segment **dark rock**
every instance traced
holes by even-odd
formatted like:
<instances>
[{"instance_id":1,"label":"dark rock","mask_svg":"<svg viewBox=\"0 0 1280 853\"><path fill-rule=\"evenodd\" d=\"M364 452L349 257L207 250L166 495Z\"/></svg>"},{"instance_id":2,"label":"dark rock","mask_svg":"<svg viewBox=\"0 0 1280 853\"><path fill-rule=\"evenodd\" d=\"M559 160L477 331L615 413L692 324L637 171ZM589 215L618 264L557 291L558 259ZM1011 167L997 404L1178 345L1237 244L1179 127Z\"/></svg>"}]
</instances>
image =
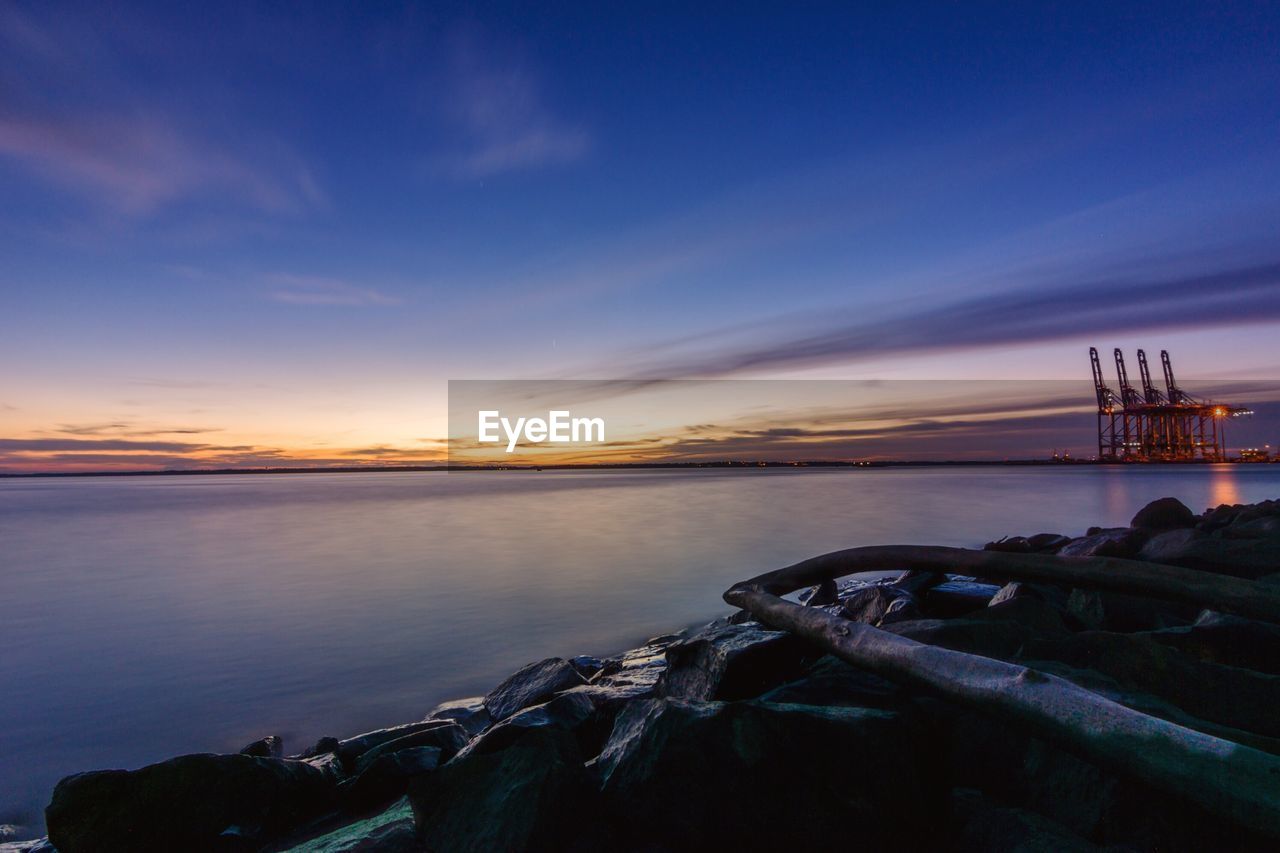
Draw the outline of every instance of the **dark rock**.
<instances>
[{"instance_id":1,"label":"dark rock","mask_svg":"<svg viewBox=\"0 0 1280 853\"><path fill-rule=\"evenodd\" d=\"M828 655L821 658L806 668L801 678L778 687L762 695L758 701L767 703L895 709L901 706L904 698L904 689L894 683Z\"/></svg>"},{"instance_id":2,"label":"dark rock","mask_svg":"<svg viewBox=\"0 0 1280 853\"><path fill-rule=\"evenodd\" d=\"M279 758L283 756L283 741L281 737L273 735L265 737L247 745L240 750L240 754L260 757Z\"/></svg>"},{"instance_id":3,"label":"dark rock","mask_svg":"<svg viewBox=\"0 0 1280 853\"><path fill-rule=\"evenodd\" d=\"M345 767L351 769L355 767L358 759L368 751L384 744L421 732L447 726L456 725L451 719L430 719L372 731L340 741L335 753Z\"/></svg>"},{"instance_id":4,"label":"dark rock","mask_svg":"<svg viewBox=\"0 0 1280 853\"><path fill-rule=\"evenodd\" d=\"M411 746L379 754L361 768L357 775L340 783L338 787L338 801L341 808L350 813L361 813L405 795L412 780L433 771L445 760L439 747L431 746ZM370 750L370 755L378 750Z\"/></svg>"},{"instance_id":5,"label":"dark rock","mask_svg":"<svg viewBox=\"0 0 1280 853\"><path fill-rule=\"evenodd\" d=\"M947 576L942 573L909 570L899 575L890 584L893 588L907 592L918 598L926 593L930 589L947 581Z\"/></svg>"},{"instance_id":6,"label":"dark rock","mask_svg":"<svg viewBox=\"0 0 1280 853\"><path fill-rule=\"evenodd\" d=\"M311 833L297 843L278 848L281 853L420 853L422 848L417 839L411 807L407 799L403 797L380 813L365 819L327 828L319 834Z\"/></svg>"},{"instance_id":7,"label":"dark rock","mask_svg":"<svg viewBox=\"0 0 1280 853\"><path fill-rule=\"evenodd\" d=\"M326 810L332 803L334 788L327 776L305 762L240 755L197 754L178 757L134 771L114 770L90 772L67 777L57 784L45 814L51 842L63 853L162 850L213 850L258 845L299 825Z\"/></svg>"},{"instance_id":8,"label":"dark rock","mask_svg":"<svg viewBox=\"0 0 1280 853\"><path fill-rule=\"evenodd\" d=\"M569 664L585 679L589 679L603 668L603 661L599 658L588 655L580 655L569 659Z\"/></svg>"},{"instance_id":9,"label":"dark rock","mask_svg":"<svg viewBox=\"0 0 1280 853\"><path fill-rule=\"evenodd\" d=\"M1208 535L1201 530L1192 529L1171 531L1154 537L1142 550L1141 556L1144 560L1251 579L1280 571L1280 537L1226 539Z\"/></svg>"},{"instance_id":10,"label":"dark rock","mask_svg":"<svg viewBox=\"0 0 1280 853\"><path fill-rule=\"evenodd\" d=\"M548 658L523 668L511 676L484 698L485 706L494 722L503 720L521 709L547 701L557 693L587 682L570 663L560 658Z\"/></svg>"},{"instance_id":11,"label":"dark rock","mask_svg":"<svg viewBox=\"0 0 1280 853\"><path fill-rule=\"evenodd\" d=\"M1145 635L1152 640L1172 647L1193 658L1205 662L1245 668L1280 676L1280 626L1211 611L1203 611L1193 625L1170 628L1151 632Z\"/></svg>"},{"instance_id":12,"label":"dark rock","mask_svg":"<svg viewBox=\"0 0 1280 853\"><path fill-rule=\"evenodd\" d=\"M1012 621L1031 629L1039 634L1054 635L1065 634L1070 632L1060 610L1035 594L1025 594L997 602L993 599L992 604L983 610L974 612L969 618L976 621L1003 620Z\"/></svg>"},{"instance_id":13,"label":"dark rock","mask_svg":"<svg viewBox=\"0 0 1280 853\"><path fill-rule=\"evenodd\" d=\"M1001 587L995 595L988 601L988 606L993 606L1015 598L1033 595L1025 583L1016 581L1008 583Z\"/></svg>"},{"instance_id":14,"label":"dark rock","mask_svg":"<svg viewBox=\"0 0 1280 853\"><path fill-rule=\"evenodd\" d=\"M485 754L503 749L525 736L531 730L537 728L551 728L572 733L578 732L596 711L596 707L587 691L590 687L579 687L559 695L546 703L525 709L511 716L468 744L459 754L459 760L470 754Z\"/></svg>"},{"instance_id":15,"label":"dark rock","mask_svg":"<svg viewBox=\"0 0 1280 853\"><path fill-rule=\"evenodd\" d=\"M1207 511L1199 522L1197 527L1207 532L1211 532L1225 527L1231 523L1242 508L1240 505L1228 505L1224 504Z\"/></svg>"},{"instance_id":16,"label":"dark rock","mask_svg":"<svg viewBox=\"0 0 1280 853\"><path fill-rule=\"evenodd\" d=\"M633 702L620 714L612 737L597 763L606 800L632 850L666 850L678 839L678 849L703 850L821 849L855 829L860 849L929 849L935 822L918 817L941 808L945 792L939 778L926 769L924 745L901 714L879 710L772 704L758 701L725 703L665 699Z\"/></svg>"},{"instance_id":17,"label":"dark rock","mask_svg":"<svg viewBox=\"0 0 1280 853\"><path fill-rule=\"evenodd\" d=\"M315 744L304 757L312 757L322 755L329 753L336 753L340 747L340 743L338 739L333 737L320 737Z\"/></svg>"},{"instance_id":18,"label":"dark rock","mask_svg":"<svg viewBox=\"0 0 1280 853\"><path fill-rule=\"evenodd\" d=\"M599 795L590 774L584 769L573 734L550 728L536 728L505 749L496 752L467 755L412 783L409 795L420 840L426 850L455 852L611 850L608 834L597 824Z\"/></svg>"},{"instance_id":19,"label":"dark rock","mask_svg":"<svg viewBox=\"0 0 1280 853\"><path fill-rule=\"evenodd\" d=\"M1059 661L1075 667L1092 669L1112 678L1121 686L1159 697L1191 715L1210 722L1271 737L1280 737L1280 718L1273 712L1280 704L1280 676L1196 660L1147 636L1099 631L1089 631L1063 637L1030 639L1022 650L1025 659Z\"/></svg>"},{"instance_id":20,"label":"dark rock","mask_svg":"<svg viewBox=\"0 0 1280 853\"><path fill-rule=\"evenodd\" d=\"M655 695L694 699L721 699L734 700L752 697L798 676L807 662L819 656L814 647L786 632L768 630L758 625L728 626L713 626L667 648L666 653L667 667L655 688Z\"/></svg>"},{"instance_id":21,"label":"dark rock","mask_svg":"<svg viewBox=\"0 0 1280 853\"><path fill-rule=\"evenodd\" d=\"M1074 589L1067 600L1066 610L1082 627L1115 631L1146 631L1188 624L1196 617L1196 607L1107 591Z\"/></svg>"},{"instance_id":22,"label":"dark rock","mask_svg":"<svg viewBox=\"0 0 1280 853\"><path fill-rule=\"evenodd\" d=\"M1091 533L1085 537L1074 539L1059 549L1057 553L1061 556L1086 556L1132 558L1137 554L1150 535L1150 531L1125 528L1101 529L1091 528Z\"/></svg>"},{"instance_id":23,"label":"dark rock","mask_svg":"<svg viewBox=\"0 0 1280 853\"><path fill-rule=\"evenodd\" d=\"M1280 536L1280 516L1271 515L1232 524L1221 531L1222 538L1233 539L1244 539L1271 538Z\"/></svg>"},{"instance_id":24,"label":"dark rock","mask_svg":"<svg viewBox=\"0 0 1280 853\"><path fill-rule=\"evenodd\" d=\"M1196 515L1180 501L1172 497L1165 497L1151 502L1137 512L1130 523L1130 527L1151 530L1167 530L1193 527L1198 521Z\"/></svg>"},{"instance_id":25,"label":"dark rock","mask_svg":"<svg viewBox=\"0 0 1280 853\"><path fill-rule=\"evenodd\" d=\"M439 725L413 732L370 748L361 754L354 762L353 772L361 773L381 758L405 749L428 747L437 748L440 752L439 761L444 762L450 759L468 743L469 738L464 729L454 721L445 720Z\"/></svg>"},{"instance_id":26,"label":"dark rock","mask_svg":"<svg viewBox=\"0 0 1280 853\"><path fill-rule=\"evenodd\" d=\"M837 603L839 599L838 588L833 578L826 578L819 584L800 594L799 600L809 606L823 606Z\"/></svg>"},{"instance_id":27,"label":"dark rock","mask_svg":"<svg viewBox=\"0 0 1280 853\"><path fill-rule=\"evenodd\" d=\"M1014 620L970 618L960 619L923 619L885 625L884 630L924 643L999 659L1013 659L1026 641L1038 635L1037 631Z\"/></svg>"},{"instance_id":28,"label":"dark rock","mask_svg":"<svg viewBox=\"0 0 1280 853\"><path fill-rule=\"evenodd\" d=\"M987 797L1016 808L1041 814L1075 835L1111 849L1160 851L1164 853L1201 853L1206 850L1271 850L1232 826L1186 802L1177 801L1134 778L1118 778L1085 761L988 716L938 703L936 712L939 723L950 732L950 749L939 750L948 756L948 774L956 787L979 789Z\"/></svg>"},{"instance_id":29,"label":"dark rock","mask_svg":"<svg viewBox=\"0 0 1280 853\"><path fill-rule=\"evenodd\" d=\"M1029 553L1033 550L1029 541L1026 537L1018 536L1013 537L1005 537L999 540L989 542L984 545L983 550L1013 553Z\"/></svg>"},{"instance_id":30,"label":"dark rock","mask_svg":"<svg viewBox=\"0 0 1280 853\"><path fill-rule=\"evenodd\" d=\"M1056 553L1071 541L1070 537L1061 534L1047 533L1040 533L1028 538L1028 542L1032 550L1037 553Z\"/></svg>"},{"instance_id":31,"label":"dark rock","mask_svg":"<svg viewBox=\"0 0 1280 853\"><path fill-rule=\"evenodd\" d=\"M1031 811L998 805L986 799L977 790L961 789L954 793L952 803L952 849L960 853L987 853L992 850L1004 853L1095 853L1100 849L1059 824Z\"/></svg>"},{"instance_id":32,"label":"dark rock","mask_svg":"<svg viewBox=\"0 0 1280 853\"><path fill-rule=\"evenodd\" d=\"M840 615L849 620L877 626L891 611L898 620L909 618L918 618L919 612L915 599L910 593L890 585L878 584L860 589L845 599L841 608Z\"/></svg>"},{"instance_id":33,"label":"dark rock","mask_svg":"<svg viewBox=\"0 0 1280 853\"><path fill-rule=\"evenodd\" d=\"M484 696L444 702L437 706L427 715L426 719L447 719L452 720L463 726L469 735L474 736L484 731L492 722L484 703Z\"/></svg>"},{"instance_id":34,"label":"dark rock","mask_svg":"<svg viewBox=\"0 0 1280 853\"><path fill-rule=\"evenodd\" d=\"M930 616L942 618L951 618L964 615L986 607L999 589L997 585L952 579L931 588L924 596L922 609Z\"/></svg>"}]
</instances>

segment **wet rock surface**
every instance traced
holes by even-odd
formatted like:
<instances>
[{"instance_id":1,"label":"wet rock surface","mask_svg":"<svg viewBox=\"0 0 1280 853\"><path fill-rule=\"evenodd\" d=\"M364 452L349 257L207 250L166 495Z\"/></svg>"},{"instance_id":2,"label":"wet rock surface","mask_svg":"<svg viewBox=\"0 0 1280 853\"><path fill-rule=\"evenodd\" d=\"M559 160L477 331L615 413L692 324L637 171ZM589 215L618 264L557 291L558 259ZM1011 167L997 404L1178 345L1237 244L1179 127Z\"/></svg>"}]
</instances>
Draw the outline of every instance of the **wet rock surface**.
<instances>
[{"instance_id":1,"label":"wet rock surface","mask_svg":"<svg viewBox=\"0 0 1280 853\"><path fill-rule=\"evenodd\" d=\"M742 611L696 629L658 637L615 657L545 658L516 672L486 696L442 703L421 719L339 740L327 737L289 761L277 735L252 742L236 755L186 755L135 771L105 771L68 777L58 785L47 812L50 841L0 843L0 853L178 850L410 851L549 850L818 849L1018 851L1274 850L1276 843L1127 777L1096 766L1011 726L851 665ZM1027 665L1156 717L1280 756L1280 626L1196 607L1068 585L886 568L819 584L800 596L806 605L921 642ZM1197 516L1177 501L1161 500L1139 510L1129 528L1093 529L1075 539L1053 533L1004 537L985 547L1007 553L1122 557L1280 583L1280 503L1217 507Z\"/></svg>"}]
</instances>

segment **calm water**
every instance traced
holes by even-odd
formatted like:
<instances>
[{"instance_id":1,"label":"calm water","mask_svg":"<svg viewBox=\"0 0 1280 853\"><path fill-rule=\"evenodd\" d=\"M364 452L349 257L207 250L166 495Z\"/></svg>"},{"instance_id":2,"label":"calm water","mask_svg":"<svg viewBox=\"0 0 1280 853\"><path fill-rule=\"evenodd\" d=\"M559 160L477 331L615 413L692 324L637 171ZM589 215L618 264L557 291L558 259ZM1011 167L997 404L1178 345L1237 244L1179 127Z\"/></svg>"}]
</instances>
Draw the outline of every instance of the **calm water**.
<instances>
[{"instance_id":1,"label":"calm water","mask_svg":"<svg viewBox=\"0 0 1280 853\"><path fill-rule=\"evenodd\" d=\"M287 749L301 749L322 735L342 735L419 717L440 700L484 692L519 665L544 656L616 652L645 638L727 611L718 594L736 580L838 547L901 542L976 546L998 535L1047 531L1078 534L1091 524L1122 524L1149 499L1173 494L1195 509L1280 496L1280 466L1186 468L1012 468L833 470L428 473L0 480L0 821L40 827L40 813L57 778L83 769L136 766L187 751L232 751L264 734L284 734Z\"/></svg>"}]
</instances>

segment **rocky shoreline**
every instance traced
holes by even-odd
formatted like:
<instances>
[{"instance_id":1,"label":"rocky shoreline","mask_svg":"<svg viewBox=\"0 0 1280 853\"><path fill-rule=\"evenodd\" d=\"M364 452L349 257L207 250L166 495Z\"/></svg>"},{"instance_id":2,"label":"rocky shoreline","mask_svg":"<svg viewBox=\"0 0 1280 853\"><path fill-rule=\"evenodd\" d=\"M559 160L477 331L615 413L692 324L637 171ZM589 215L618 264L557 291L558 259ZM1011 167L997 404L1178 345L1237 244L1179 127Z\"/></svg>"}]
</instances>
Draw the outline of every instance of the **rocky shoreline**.
<instances>
[{"instance_id":1,"label":"rocky shoreline","mask_svg":"<svg viewBox=\"0 0 1280 853\"><path fill-rule=\"evenodd\" d=\"M0 853L167 850L220 851L403 851L756 849L838 843L875 850L1272 850L1280 843L1280 827L1232 819L1161 787L1137 768L1112 767L983 711L981 706L850 664L813 640L772 628L742 610L699 628L659 637L616 658L550 658L529 664L483 696L444 703L422 719L344 739L327 738L288 758L279 737L264 737L232 755L186 755L136 770L79 773L58 783L46 812L48 839L0 844ZM1060 678L1105 699L1267 760L1280 753L1280 623L1239 615L1244 609L1196 603L1196 590L1165 598L1118 592L1083 581L1037 581L884 565L879 570L824 580L794 597L806 607L903 638ZM1218 507L1199 515L1168 497L1141 509L1126 528L1093 529L1078 538L1053 533L997 539L987 552L1118 559L1114 566L1159 564L1245 581L1263 599L1280 590L1280 502ZM1235 791L1243 801L1280 804L1280 775L1268 789Z\"/></svg>"}]
</instances>

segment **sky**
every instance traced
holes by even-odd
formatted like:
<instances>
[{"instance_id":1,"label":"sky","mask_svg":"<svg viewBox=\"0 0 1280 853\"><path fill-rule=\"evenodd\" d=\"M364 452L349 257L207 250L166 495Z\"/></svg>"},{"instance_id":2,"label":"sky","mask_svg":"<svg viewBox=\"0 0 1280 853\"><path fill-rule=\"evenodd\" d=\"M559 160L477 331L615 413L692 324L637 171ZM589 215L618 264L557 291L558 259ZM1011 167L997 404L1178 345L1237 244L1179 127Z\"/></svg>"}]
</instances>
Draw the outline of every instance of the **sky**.
<instances>
[{"instance_id":1,"label":"sky","mask_svg":"<svg viewBox=\"0 0 1280 853\"><path fill-rule=\"evenodd\" d=\"M1072 379L1089 405L1088 346L1172 351L1181 377L1248 380L1280 377L1280 9L1273 4L750 4L450 4L0 3L0 472L432 462L443 457L449 379ZM1037 430L1026 449L1048 454L1053 434Z\"/></svg>"}]
</instances>

